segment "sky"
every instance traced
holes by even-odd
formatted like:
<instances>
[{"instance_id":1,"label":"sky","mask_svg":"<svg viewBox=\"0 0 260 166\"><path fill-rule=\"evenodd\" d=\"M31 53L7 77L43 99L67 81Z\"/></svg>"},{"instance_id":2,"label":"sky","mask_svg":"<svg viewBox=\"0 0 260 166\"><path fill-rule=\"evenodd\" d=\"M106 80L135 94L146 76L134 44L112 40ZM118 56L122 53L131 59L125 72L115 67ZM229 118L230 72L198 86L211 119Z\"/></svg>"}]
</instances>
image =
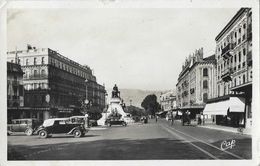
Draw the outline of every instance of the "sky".
<instances>
[{"instance_id":1,"label":"sky","mask_svg":"<svg viewBox=\"0 0 260 166\"><path fill-rule=\"evenodd\" d=\"M27 44L40 48L50 48L71 59L83 65L88 65L93 70L99 84L105 84L107 89L111 89L115 83L120 88L150 90L167 90L174 89L185 58L191 54L197 49L203 47L204 51L204 58L215 53L215 38L218 34L235 14L240 9L236 8L224 8L218 9L210 8L206 9L184 8L186 9L174 8L161 9L155 8L113 8L100 9L96 8L90 8L86 9L9 9L7 20L7 41L8 51L12 51L16 49L26 49Z\"/></svg>"}]
</instances>

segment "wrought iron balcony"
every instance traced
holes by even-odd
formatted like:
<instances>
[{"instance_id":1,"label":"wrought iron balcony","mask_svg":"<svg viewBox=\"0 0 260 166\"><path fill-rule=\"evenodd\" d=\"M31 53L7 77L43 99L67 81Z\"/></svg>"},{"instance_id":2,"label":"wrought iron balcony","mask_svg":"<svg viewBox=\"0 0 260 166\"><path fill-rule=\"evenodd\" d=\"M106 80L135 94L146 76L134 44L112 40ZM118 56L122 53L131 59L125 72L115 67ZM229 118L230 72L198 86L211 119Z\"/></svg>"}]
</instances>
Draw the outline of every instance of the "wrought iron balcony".
<instances>
[{"instance_id":1,"label":"wrought iron balcony","mask_svg":"<svg viewBox=\"0 0 260 166\"><path fill-rule=\"evenodd\" d=\"M233 48L233 46L230 42L227 46L222 49L221 53L222 57L227 59L228 58L233 55L230 54L230 52Z\"/></svg>"},{"instance_id":2,"label":"wrought iron balcony","mask_svg":"<svg viewBox=\"0 0 260 166\"><path fill-rule=\"evenodd\" d=\"M29 79L32 80L43 79L47 79L48 77L48 75L46 74L39 74L35 75L30 75L28 79L28 77L23 79L27 80Z\"/></svg>"},{"instance_id":3,"label":"wrought iron balcony","mask_svg":"<svg viewBox=\"0 0 260 166\"><path fill-rule=\"evenodd\" d=\"M221 75L222 80L226 82L230 81L232 78L231 79L231 75L233 72L234 71L230 68L228 68L224 70Z\"/></svg>"}]
</instances>

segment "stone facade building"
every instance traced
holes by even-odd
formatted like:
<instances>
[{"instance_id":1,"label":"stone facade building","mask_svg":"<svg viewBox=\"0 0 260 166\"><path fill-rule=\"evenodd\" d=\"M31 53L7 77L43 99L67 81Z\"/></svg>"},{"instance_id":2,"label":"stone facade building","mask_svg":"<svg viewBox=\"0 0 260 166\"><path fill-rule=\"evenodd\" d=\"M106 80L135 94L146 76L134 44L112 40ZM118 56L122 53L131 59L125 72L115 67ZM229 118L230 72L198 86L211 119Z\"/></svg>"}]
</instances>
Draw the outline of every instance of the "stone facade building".
<instances>
[{"instance_id":1,"label":"stone facade building","mask_svg":"<svg viewBox=\"0 0 260 166\"><path fill-rule=\"evenodd\" d=\"M176 109L176 95L174 91L170 91L168 92L163 93L159 96L161 97L159 98L162 111L171 111L175 109Z\"/></svg>"},{"instance_id":2,"label":"stone facade building","mask_svg":"<svg viewBox=\"0 0 260 166\"><path fill-rule=\"evenodd\" d=\"M105 88L96 82L96 77L92 74L92 70L88 66L84 66L63 56L54 50L47 48L37 48L28 46L27 50L23 50L8 52L7 57L9 62L15 62L19 64L24 72L23 79L23 83L25 95L24 107L25 117L34 117L43 120L52 117L62 117L80 114L79 110L81 105L81 101L85 101L86 97L91 101L92 105L98 106L101 110L105 107L104 102Z\"/></svg>"},{"instance_id":3,"label":"stone facade building","mask_svg":"<svg viewBox=\"0 0 260 166\"><path fill-rule=\"evenodd\" d=\"M250 8L241 8L217 36L215 39L216 43L216 59L217 63L216 68L217 73L216 82L217 86L215 90L215 95L209 100L207 106L207 110L205 107L204 114L215 115L217 124L226 125L235 127L244 126L251 126L252 118L251 106L252 98L252 12Z\"/></svg>"},{"instance_id":4,"label":"stone facade building","mask_svg":"<svg viewBox=\"0 0 260 166\"><path fill-rule=\"evenodd\" d=\"M195 118L196 114L200 114L204 107L208 99L214 96L215 78L215 65L216 61L215 59L215 55L210 56L206 58L203 58L203 48L195 51L193 55L186 58L185 62L182 67L182 70L178 78L178 83L176 84L177 102L177 108L182 111L190 111L191 115L191 118Z\"/></svg>"},{"instance_id":5,"label":"stone facade building","mask_svg":"<svg viewBox=\"0 0 260 166\"><path fill-rule=\"evenodd\" d=\"M19 113L20 109L24 106L24 98L23 81L22 79L24 74L22 70L20 65L13 63L7 62L7 101L8 117L8 121L10 121L12 119L19 118Z\"/></svg>"}]
</instances>

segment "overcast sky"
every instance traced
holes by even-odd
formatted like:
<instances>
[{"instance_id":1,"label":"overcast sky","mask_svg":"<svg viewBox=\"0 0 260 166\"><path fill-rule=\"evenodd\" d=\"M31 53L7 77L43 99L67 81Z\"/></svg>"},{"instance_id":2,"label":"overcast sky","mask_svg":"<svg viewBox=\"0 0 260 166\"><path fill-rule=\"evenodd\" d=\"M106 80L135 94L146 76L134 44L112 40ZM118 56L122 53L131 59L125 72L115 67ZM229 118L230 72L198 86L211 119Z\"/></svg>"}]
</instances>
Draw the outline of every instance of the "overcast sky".
<instances>
[{"instance_id":1,"label":"overcast sky","mask_svg":"<svg viewBox=\"0 0 260 166\"><path fill-rule=\"evenodd\" d=\"M105 84L108 89L112 87L115 83L121 88L141 89L152 90L161 90L174 89L177 82L178 74L180 73L182 64L186 57L197 49L203 47L205 57L214 54L215 48L215 38L218 34L239 9L93 9L82 9L78 10L72 9L37 9L17 10L13 9L8 11L7 30L8 50L25 49L27 44L37 47L49 48L56 50L63 55L81 64L86 64L92 68L99 84Z\"/></svg>"}]
</instances>

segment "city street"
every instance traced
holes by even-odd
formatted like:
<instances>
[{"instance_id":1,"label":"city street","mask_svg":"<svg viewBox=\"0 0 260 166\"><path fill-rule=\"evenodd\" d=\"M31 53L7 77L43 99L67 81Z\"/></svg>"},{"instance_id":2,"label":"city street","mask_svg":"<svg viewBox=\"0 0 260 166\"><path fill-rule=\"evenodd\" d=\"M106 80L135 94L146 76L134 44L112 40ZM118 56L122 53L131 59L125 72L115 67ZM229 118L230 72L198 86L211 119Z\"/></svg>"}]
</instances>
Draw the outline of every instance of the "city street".
<instances>
[{"instance_id":1,"label":"city street","mask_svg":"<svg viewBox=\"0 0 260 166\"><path fill-rule=\"evenodd\" d=\"M198 127L196 126L181 126L180 122L175 121L174 125L172 126L164 119L159 119L157 124L154 119L150 120L148 124L143 124L137 123L129 125L126 127L119 126L105 127L96 127L87 133L85 137L79 138L74 138L73 136L59 135L54 135L50 138L45 139L41 139L37 136L27 136L19 134L8 136L8 160L136 160L171 159L249 159L252 157L251 150L251 139L249 136ZM235 140L235 144L230 148L225 150L221 150L221 143L226 140L227 141Z\"/></svg>"}]
</instances>

